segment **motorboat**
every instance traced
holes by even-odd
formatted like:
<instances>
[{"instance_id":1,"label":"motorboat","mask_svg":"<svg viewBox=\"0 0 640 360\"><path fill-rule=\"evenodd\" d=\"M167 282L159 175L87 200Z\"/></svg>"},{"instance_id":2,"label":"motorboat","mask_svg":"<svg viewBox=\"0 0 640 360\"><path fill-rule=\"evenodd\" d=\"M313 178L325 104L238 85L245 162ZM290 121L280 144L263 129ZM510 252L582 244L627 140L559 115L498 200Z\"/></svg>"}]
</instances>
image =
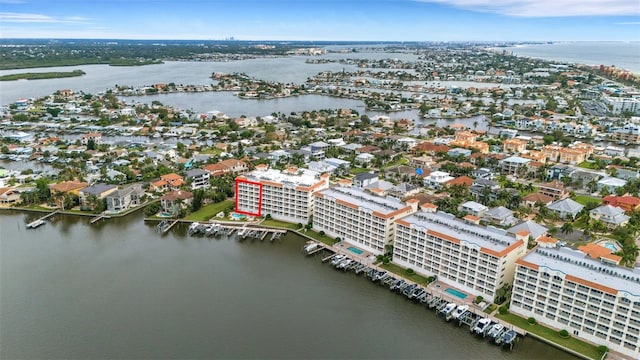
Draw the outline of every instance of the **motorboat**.
<instances>
[{"instance_id":1,"label":"motorboat","mask_svg":"<svg viewBox=\"0 0 640 360\"><path fill-rule=\"evenodd\" d=\"M315 250L320 246L318 243L313 242L304 246L303 251L308 255Z\"/></svg>"},{"instance_id":2,"label":"motorboat","mask_svg":"<svg viewBox=\"0 0 640 360\"><path fill-rule=\"evenodd\" d=\"M504 347L512 345L512 344L515 340L517 336L517 334L515 330L511 329L506 331L498 338L495 341L497 345L501 345Z\"/></svg>"},{"instance_id":3,"label":"motorboat","mask_svg":"<svg viewBox=\"0 0 640 360\"><path fill-rule=\"evenodd\" d=\"M341 254L338 254L333 257L331 261L331 265L335 266L341 262L346 256Z\"/></svg>"},{"instance_id":4,"label":"motorboat","mask_svg":"<svg viewBox=\"0 0 640 360\"><path fill-rule=\"evenodd\" d=\"M492 339L496 339L501 335L504 330L504 325L500 324L501 323L496 323L488 330L487 335L488 337Z\"/></svg>"},{"instance_id":5,"label":"motorboat","mask_svg":"<svg viewBox=\"0 0 640 360\"><path fill-rule=\"evenodd\" d=\"M188 234L190 234L190 235L198 232L200 224L196 222L192 222L188 229Z\"/></svg>"},{"instance_id":6,"label":"motorboat","mask_svg":"<svg viewBox=\"0 0 640 360\"><path fill-rule=\"evenodd\" d=\"M481 318L476 325L471 331L477 335L484 335L491 327L491 323L492 323L491 319L487 318Z\"/></svg>"},{"instance_id":7,"label":"motorboat","mask_svg":"<svg viewBox=\"0 0 640 360\"><path fill-rule=\"evenodd\" d=\"M408 297L415 289L417 285L415 284L411 284L403 289L402 294Z\"/></svg>"},{"instance_id":8,"label":"motorboat","mask_svg":"<svg viewBox=\"0 0 640 360\"><path fill-rule=\"evenodd\" d=\"M394 291L395 290L399 288L406 283L405 280L401 279L398 280L390 286L390 290Z\"/></svg>"},{"instance_id":9,"label":"motorboat","mask_svg":"<svg viewBox=\"0 0 640 360\"><path fill-rule=\"evenodd\" d=\"M446 316L449 315L456 309L457 305L454 303L449 303L443 308L444 309L440 312Z\"/></svg>"},{"instance_id":10,"label":"motorboat","mask_svg":"<svg viewBox=\"0 0 640 360\"><path fill-rule=\"evenodd\" d=\"M452 317L454 320L459 318L467 312L469 308L469 306L465 304L466 305L462 305L456 308L456 310L452 312Z\"/></svg>"}]
</instances>

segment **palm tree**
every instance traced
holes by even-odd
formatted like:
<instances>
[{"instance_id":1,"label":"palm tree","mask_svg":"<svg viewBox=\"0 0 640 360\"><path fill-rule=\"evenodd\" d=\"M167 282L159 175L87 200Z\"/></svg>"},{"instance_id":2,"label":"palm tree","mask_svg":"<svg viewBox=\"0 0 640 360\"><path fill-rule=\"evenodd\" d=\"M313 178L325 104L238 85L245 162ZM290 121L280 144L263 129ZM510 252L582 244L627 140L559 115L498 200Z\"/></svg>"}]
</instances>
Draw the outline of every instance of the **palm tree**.
<instances>
[{"instance_id":1,"label":"palm tree","mask_svg":"<svg viewBox=\"0 0 640 360\"><path fill-rule=\"evenodd\" d=\"M572 233L574 230L574 226L572 222L565 222L562 226L560 230L563 234L567 235Z\"/></svg>"},{"instance_id":2,"label":"palm tree","mask_svg":"<svg viewBox=\"0 0 640 360\"><path fill-rule=\"evenodd\" d=\"M623 246L622 253L622 264L628 267L632 267L634 266L639 254L639 249L637 245L633 243L629 243L631 244L625 244L625 246Z\"/></svg>"}]
</instances>

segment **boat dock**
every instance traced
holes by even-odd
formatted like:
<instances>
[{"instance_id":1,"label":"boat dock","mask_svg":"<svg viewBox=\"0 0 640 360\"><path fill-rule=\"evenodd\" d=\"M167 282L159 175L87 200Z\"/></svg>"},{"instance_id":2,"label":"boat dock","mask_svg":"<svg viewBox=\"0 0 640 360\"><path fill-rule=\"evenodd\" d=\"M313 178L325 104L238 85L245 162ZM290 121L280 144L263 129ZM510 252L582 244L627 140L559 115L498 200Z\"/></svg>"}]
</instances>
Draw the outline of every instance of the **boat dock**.
<instances>
[{"instance_id":1,"label":"boat dock","mask_svg":"<svg viewBox=\"0 0 640 360\"><path fill-rule=\"evenodd\" d=\"M26 225L27 230L28 229L34 229L44 224L45 224L45 220L54 215L58 213L61 210L56 210L43 216L38 219L31 222Z\"/></svg>"},{"instance_id":2,"label":"boat dock","mask_svg":"<svg viewBox=\"0 0 640 360\"><path fill-rule=\"evenodd\" d=\"M162 234L164 234L170 230L173 226L179 222L181 221L179 220L175 220L171 223L170 220L163 220L157 225L156 230L158 232Z\"/></svg>"},{"instance_id":3,"label":"boat dock","mask_svg":"<svg viewBox=\"0 0 640 360\"><path fill-rule=\"evenodd\" d=\"M270 242L278 239L287 232L287 230L274 228L260 227L255 227L248 224L241 225L218 223L201 223L195 222L190 225L188 235L195 235L199 234L208 236L212 236L220 234L224 234L230 236L236 233L239 239L252 238L260 239L262 241L266 239L271 233ZM174 224L169 225L165 224L162 227L162 233L168 231ZM158 227L161 227L159 223Z\"/></svg>"},{"instance_id":4,"label":"boat dock","mask_svg":"<svg viewBox=\"0 0 640 360\"><path fill-rule=\"evenodd\" d=\"M107 219L111 217L109 216L103 212L96 217L90 220L90 224L93 224L103 219Z\"/></svg>"},{"instance_id":5,"label":"boat dock","mask_svg":"<svg viewBox=\"0 0 640 360\"><path fill-rule=\"evenodd\" d=\"M504 321L484 312L482 307L472 301L472 295L468 295L464 298L458 297L446 291L447 285L436 281L427 285L414 282L399 274L393 273L376 264L372 263L368 258L358 256L351 245L333 246L311 240L304 245L302 251L308 256L327 249L330 253L320 259L322 263L330 263L335 269L343 271L352 271L357 275L364 273L366 278L404 296L428 309L434 310L438 316L452 322L459 327L466 325L472 333L474 328L482 319L490 320L491 324L501 324L504 330L496 344L511 350L521 336L527 336L527 331Z\"/></svg>"}]
</instances>

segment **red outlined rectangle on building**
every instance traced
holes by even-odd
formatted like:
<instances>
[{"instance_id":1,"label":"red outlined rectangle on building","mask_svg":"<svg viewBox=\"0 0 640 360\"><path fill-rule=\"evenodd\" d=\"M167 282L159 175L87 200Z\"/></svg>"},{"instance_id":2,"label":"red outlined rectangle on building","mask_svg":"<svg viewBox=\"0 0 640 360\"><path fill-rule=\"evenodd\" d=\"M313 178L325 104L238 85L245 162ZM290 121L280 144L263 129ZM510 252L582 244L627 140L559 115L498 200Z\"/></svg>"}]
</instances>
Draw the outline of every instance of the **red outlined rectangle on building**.
<instances>
[{"instance_id":1,"label":"red outlined rectangle on building","mask_svg":"<svg viewBox=\"0 0 640 360\"><path fill-rule=\"evenodd\" d=\"M263 185L261 183L242 179L235 179L235 213L258 217L261 216L262 206ZM240 197L240 186L251 188L257 188L257 191L245 191L246 196L243 197L243 202L248 203L241 206L239 199Z\"/></svg>"}]
</instances>

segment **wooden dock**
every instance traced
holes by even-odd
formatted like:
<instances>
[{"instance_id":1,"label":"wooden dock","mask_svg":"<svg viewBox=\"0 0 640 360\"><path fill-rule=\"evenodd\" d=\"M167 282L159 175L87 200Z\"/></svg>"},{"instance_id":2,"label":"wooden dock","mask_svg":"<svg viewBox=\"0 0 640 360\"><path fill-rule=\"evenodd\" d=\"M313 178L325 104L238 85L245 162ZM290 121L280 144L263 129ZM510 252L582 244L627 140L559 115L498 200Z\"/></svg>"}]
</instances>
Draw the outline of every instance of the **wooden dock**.
<instances>
[{"instance_id":1,"label":"wooden dock","mask_svg":"<svg viewBox=\"0 0 640 360\"><path fill-rule=\"evenodd\" d=\"M103 219L107 219L111 217L104 213L101 213L96 217L90 220L90 224L94 224L94 223L99 221Z\"/></svg>"},{"instance_id":2,"label":"wooden dock","mask_svg":"<svg viewBox=\"0 0 640 360\"><path fill-rule=\"evenodd\" d=\"M29 223L25 226L29 229L34 229L44 224L45 224L45 220L54 215L61 211L60 210L56 210L44 216L40 217L40 218Z\"/></svg>"}]
</instances>

